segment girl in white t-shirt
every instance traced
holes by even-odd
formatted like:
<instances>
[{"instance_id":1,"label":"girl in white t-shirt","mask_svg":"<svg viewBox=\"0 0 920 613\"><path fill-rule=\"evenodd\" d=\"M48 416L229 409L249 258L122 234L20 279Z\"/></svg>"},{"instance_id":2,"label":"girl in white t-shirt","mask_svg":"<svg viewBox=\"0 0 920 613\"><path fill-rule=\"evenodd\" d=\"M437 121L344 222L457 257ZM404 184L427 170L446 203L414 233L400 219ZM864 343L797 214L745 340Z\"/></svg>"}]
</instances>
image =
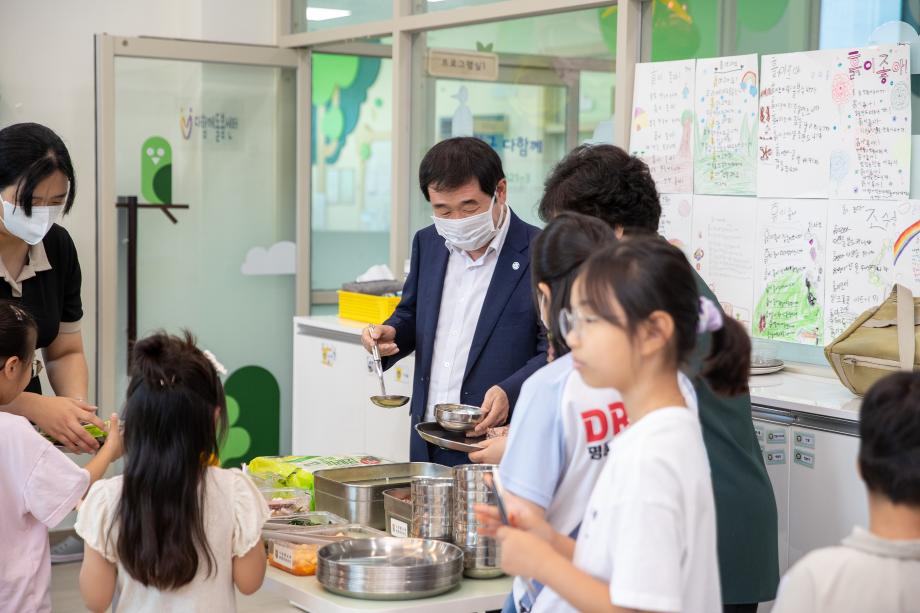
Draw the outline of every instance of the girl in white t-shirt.
<instances>
[{"instance_id":1,"label":"girl in white t-shirt","mask_svg":"<svg viewBox=\"0 0 920 613\"><path fill-rule=\"evenodd\" d=\"M628 238L596 254L586 263L572 291L571 310L564 311L560 321L577 370L590 386L615 388L622 393L631 426L612 440L609 458L590 497L576 541L558 533L528 508L510 503L512 528L500 526L496 508L479 507L486 534L495 529L502 544L502 566L507 573L532 578L546 586L533 611L644 611L714 613L721 611L714 503L707 455L697 417L686 405L677 378L678 368L693 350L698 331L713 332L713 348L703 373L713 390L730 395L746 389L751 342L743 328L734 320L723 320L717 307L698 294L690 266L681 251L656 236Z\"/></svg>"},{"instance_id":2,"label":"girl in white t-shirt","mask_svg":"<svg viewBox=\"0 0 920 613\"><path fill-rule=\"evenodd\" d=\"M108 609L118 587L117 609L137 613L159 613L163 611L235 611L235 589L249 595L261 587L266 567L260 531L269 513L265 501L243 472L218 468L214 459L227 426L227 409L219 372L224 370L211 356L199 350L190 334L180 337L159 333L138 342L133 349L131 378L124 413L124 442L126 458L123 475L96 483L90 490L77 518L76 531L86 542L85 555L79 584L86 607L95 612Z\"/></svg>"}]
</instances>

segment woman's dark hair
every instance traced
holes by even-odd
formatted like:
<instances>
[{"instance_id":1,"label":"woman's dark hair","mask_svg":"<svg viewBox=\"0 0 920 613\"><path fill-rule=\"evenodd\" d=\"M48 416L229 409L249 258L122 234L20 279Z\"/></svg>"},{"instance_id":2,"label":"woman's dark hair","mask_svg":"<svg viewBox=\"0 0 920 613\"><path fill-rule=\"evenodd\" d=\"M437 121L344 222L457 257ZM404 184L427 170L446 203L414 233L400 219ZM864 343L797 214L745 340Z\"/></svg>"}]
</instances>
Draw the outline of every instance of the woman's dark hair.
<instances>
[{"instance_id":1,"label":"woman's dark hair","mask_svg":"<svg viewBox=\"0 0 920 613\"><path fill-rule=\"evenodd\" d=\"M586 305L604 320L626 329L630 335L656 310L669 313L674 322L674 358L678 365L684 364L696 345L700 315L700 297L691 267L683 253L658 235L646 234L622 240L592 256L585 265L581 278ZM701 374L713 390L724 395L734 395L747 391L750 365L751 341L743 326L733 319L723 315L723 326L712 334L712 345ZM626 322L620 321L611 308L611 298L616 299L625 314Z\"/></svg>"},{"instance_id":2,"label":"woman's dark hair","mask_svg":"<svg viewBox=\"0 0 920 613\"><path fill-rule=\"evenodd\" d=\"M440 191L459 188L473 179L477 180L481 191L491 196L495 191L499 182L505 178L500 157L492 148L481 139L472 137L456 137L444 140L433 146L425 155L420 164L419 171L419 182L420 188L426 199L430 201L429 185Z\"/></svg>"},{"instance_id":3,"label":"woman's dark hair","mask_svg":"<svg viewBox=\"0 0 920 613\"><path fill-rule=\"evenodd\" d=\"M37 324L33 317L21 307L10 301L0 299L0 356L4 361L14 356L24 362L30 359L35 350L37 330Z\"/></svg>"},{"instance_id":4,"label":"woman's dark hair","mask_svg":"<svg viewBox=\"0 0 920 613\"><path fill-rule=\"evenodd\" d=\"M612 228L621 227L628 233L632 231L657 231L661 210L658 193L653 179L646 163L616 146L601 144L585 144L575 148L558 163L545 181L544 193L538 208L540 218L545 222L565 211L573 211L601 219Z\"/></svg>"},{"instance_id":5,"label":"woman's dark hair","mask_svg":"<svg viewBox=\"0 0 920 613\"><path fill-rule=\"evenodd\" d=\"M64 174L70 184L64 211L69 212L74 201L76 190L76 180L69 152L60 137L52 130L42 125L34 123L19 123L0 129L0 191L11 185L18 185L13 204L21 206L27 216L31 216L34 191L39 183L58 171Z\"/></svg>"},{"instance_id":6,"label":"woman's dark hair","mask_svg":"<svg viewBox=\"0 0 920 613\"><path fill-rule=\"evenodd\" d=\"M206 539L204 520L205 479L210 457L217 453L228 426L223 387L214 366L196 345L195 338L187 331L181 337L159 332L137 342L132 351L131 377L123 416L125 457L122 493L117 512L117 551L119 562L132 577L143 585L162 590L176 589L193 581L203 557L210 574L216 571L216 562Z\"/></svg>"},{"instance_id":7,"label":"woman's dark hair","mask_svg":"<svg viewBox=\"0 0 920 613\"><path fill-rule=\"evenodd\" d=\"M862 402L860 413L860 437L859 466L861 475L869 490L885 497L895 504L920 506L920 372L903 372L891 375L878 381L870 388Z\"/></svg>"},{"instance_id":8,"label":"woman's dark hair","mask_svg":"<svg viewBox=\"0 0 920 613\"><path fill-rule=\"evenodd\" d=\"M546 283L551 289L551 298L547 315L550 328L547 333L555 355L559 357L569 352L559 327L558 317L561 310L569 305L571 290L582 264L600 248L613 244L617 240L614 231L601 220L576 213L566 212L554 218L536 238L531 247L532 255L531 260L532 282L534 297L539 312L540 304L538 283Z\"/></svg>"}]
</instances>

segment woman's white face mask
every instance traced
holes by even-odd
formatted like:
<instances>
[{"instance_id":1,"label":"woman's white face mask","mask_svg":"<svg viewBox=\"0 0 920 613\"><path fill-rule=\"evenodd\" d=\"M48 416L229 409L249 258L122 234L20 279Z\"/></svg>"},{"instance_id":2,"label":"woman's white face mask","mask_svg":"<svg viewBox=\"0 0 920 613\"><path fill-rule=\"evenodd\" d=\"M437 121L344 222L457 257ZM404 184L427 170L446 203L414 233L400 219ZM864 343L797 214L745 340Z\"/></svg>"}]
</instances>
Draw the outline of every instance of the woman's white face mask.
<instances>
[{"instance_id":1,"label":"woman's white face mask","mask_svg":"<svg viewBox=\"0 0 920 613\"><path fill-rule=\"evenodd\" d=\"M27 216L23 208L7 201L0 196L0 202L2 202L3 212L2 222L9 233L21 239L30 245L35 245L41 242L53 225L62 215L65 205L32 206L31 216ZM68 192L64 199L65 203L69 194L69 185Z\"/></svg>"},{"instance_id":2,"label":"woman's white face mask","mask_svg":"<svg viewBox=\"0 0 920 613\"><path fill-rule=\"evenodd\" d=\"M447 242L456 248L465 251L475 251L487 245L498 233L498 229L493 219L493 210L497 196L493 194L488 210L482 213L459 219L448 219L432 216L436 230Z\"/></svg>"}]
</instances>

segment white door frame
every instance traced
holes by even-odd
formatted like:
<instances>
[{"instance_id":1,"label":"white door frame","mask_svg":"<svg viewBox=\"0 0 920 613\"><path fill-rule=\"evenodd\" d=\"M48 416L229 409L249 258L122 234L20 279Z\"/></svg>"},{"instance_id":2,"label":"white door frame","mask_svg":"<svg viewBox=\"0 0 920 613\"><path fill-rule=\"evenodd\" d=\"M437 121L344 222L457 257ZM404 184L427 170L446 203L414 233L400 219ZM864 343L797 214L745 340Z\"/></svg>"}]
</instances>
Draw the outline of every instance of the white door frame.
<instances>
[{"instance_id":1,"label":"white door frame","mask_svg":"<svg viewBox=\"0 0 920 613\"><path fill-rule=\"evenodd\" d=\"M190 41L172 39L123 37L101 34L95 36L96 82L96 219L97 223L96 258L97 287L96 342L96 404L110 410L118 406L116 372L117 343L119 338L118 321L118 295L124 288L118 287L118 261L116 193L115 103L115 57L126 57L278 67L296 70L297 97L295 115L298 119L296 123L296 239L295 314L306 315L309 310L310 268L309 150L311 122L300 119L303 108L310 108L311 86L309 51L264 46Z\"/></svg>"}]
</instances>

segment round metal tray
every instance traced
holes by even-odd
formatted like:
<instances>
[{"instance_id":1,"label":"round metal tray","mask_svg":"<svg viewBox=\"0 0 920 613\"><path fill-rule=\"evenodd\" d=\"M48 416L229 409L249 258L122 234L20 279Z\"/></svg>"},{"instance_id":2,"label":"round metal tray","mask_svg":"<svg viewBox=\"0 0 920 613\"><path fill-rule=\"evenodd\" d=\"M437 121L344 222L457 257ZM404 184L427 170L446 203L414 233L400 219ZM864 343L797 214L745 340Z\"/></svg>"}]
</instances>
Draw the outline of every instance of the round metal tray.
<instances>
[{"instance_id":1,"label":"round metal tray","mask_svg":"<svg viewBox=\"0 0 920 613\"><path fill-rule=\"evenodd\" d=\"M460 548L446 542L428 539L402 538L376 538L378 539L347 540L322 547L318 553L317 581L329 591L349 597L374 600L400 600L430 597L453 589L461 583L464 563L464 553Z\"/></svg>"},{"instance_id":2,"label":"round metal tray","mask_svg":"<svg viewBox=\"0 0 920 613\"><path fill-rule=\"evenodd\" d=\"M414 427L423 440L446 449L469 453L481 451L480 443L486 440L486 436L476 437L468 437L465 433L459 432L450 432L445 430L436 422L419 423Z\"/></svg>"}]
</instances>

